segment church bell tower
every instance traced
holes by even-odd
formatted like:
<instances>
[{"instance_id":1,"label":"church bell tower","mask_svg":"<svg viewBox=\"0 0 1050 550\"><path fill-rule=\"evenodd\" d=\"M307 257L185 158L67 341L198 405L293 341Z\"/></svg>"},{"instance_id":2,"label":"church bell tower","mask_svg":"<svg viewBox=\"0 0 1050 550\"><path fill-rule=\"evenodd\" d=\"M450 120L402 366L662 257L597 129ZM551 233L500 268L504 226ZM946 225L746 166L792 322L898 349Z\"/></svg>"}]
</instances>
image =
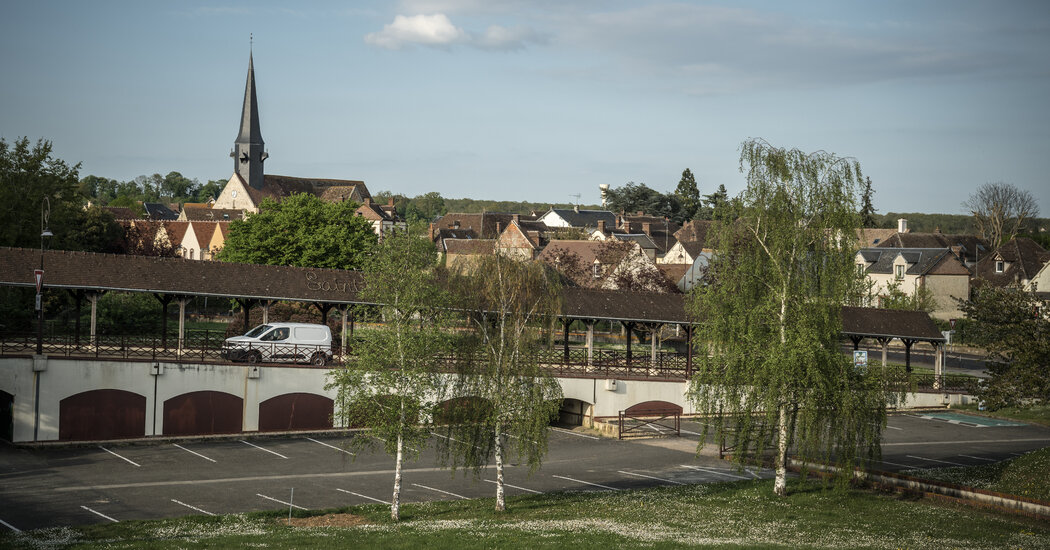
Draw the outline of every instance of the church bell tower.
<instances>
[{"instance_id":1,"label":"church bell tower","mask_svg":"<svg viewBox=\"0 0 1050 550\"><path fill-rule=\"evenodd\" d=\"M268 157L261 134L255 84L252 54L250 52L248 72L239 132L230 155L234 160L234 172L242 177L248 186L258 189L263 188L263 163Z\"/></svg>"}]
</instances>

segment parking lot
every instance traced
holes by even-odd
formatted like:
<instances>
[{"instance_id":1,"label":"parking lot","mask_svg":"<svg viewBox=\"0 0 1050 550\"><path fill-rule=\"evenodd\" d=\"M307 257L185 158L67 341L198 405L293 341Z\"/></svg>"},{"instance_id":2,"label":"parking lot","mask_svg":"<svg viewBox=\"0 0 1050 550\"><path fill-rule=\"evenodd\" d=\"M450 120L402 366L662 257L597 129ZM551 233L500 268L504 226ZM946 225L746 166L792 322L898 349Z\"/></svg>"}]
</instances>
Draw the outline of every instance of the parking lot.
<instances>
[{"instance_id":1,"label":"parking lot","mask_svg":"<svg viewBox=\"0 0 1050 550\"><path fill-rule=\"evenodd\" d=\"M0 526L17 530L199 514L223 514L289 507L315 509L369 503L390 503L394 460L380 450L360 452L349 450L344 436L299 434L285 437L260 437L72 447L19 448L0 446ZM702 426L696 421L682 421L682 437L622 441L551 427L549 452L541 468L530 476L527 467L512 462L505 474L509 495L567 491L612 491L659 485L707 483L772 476L769 470L750 469L740 472L714 456L715 448L697 457L696 446ZM955 417L894 415L884 436L882 462L873 467L888 471L990 463L1050 445L1050 428L1026 425L982 425ZM435 461L434 437L418 459L405 463L401 502L493 497L495 489L491 467L476 478L470 472L453 475Z\"/></svg>"}]
</instances>

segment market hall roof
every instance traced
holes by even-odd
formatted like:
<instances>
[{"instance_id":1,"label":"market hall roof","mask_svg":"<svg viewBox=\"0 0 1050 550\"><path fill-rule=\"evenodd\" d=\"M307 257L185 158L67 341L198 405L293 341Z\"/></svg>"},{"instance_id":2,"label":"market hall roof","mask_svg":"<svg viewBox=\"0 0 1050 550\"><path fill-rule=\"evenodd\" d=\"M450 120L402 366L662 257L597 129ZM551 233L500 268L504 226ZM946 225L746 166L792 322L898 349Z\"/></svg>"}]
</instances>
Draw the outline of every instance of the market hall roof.
<instances>
[{"instance_id":1,"label":"market hall roof","mask_svg":"<svg viewBox=\"0 0 1050 550\"><path fill-rule=\"evenodd\" d=\"M75 290L108 290L201 296L298 301L342 304L365 303L358 296L365 283L360 272L347 270L242 264L174 258L62 251L45 251L44 255L45 287ZM563 289L563 317L578 319L598 319L655 323L686 324L690 322L685 307L686 296L682 294L614 291L570 287ZM945 340L927 313L920 312L845 307L842 311L844 336L909 338L913 340L940 341ZM0 247L0 285L35 288L34 271L40 264L41 252L37 249Z\"/></svg>"}]
</instances>

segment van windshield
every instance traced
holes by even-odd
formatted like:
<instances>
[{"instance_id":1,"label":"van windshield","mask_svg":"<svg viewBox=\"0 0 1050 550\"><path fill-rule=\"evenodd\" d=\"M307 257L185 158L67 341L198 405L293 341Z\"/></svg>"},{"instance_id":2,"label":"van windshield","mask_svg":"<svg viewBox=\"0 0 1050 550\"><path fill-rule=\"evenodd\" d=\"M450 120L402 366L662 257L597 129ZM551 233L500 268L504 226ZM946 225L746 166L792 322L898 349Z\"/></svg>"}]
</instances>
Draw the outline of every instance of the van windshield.
<instances>
[{"instance_id":1,"label":"van windshield","mask_svg":"<svg viewBox=\"0 0 1050 550\"><path fill-rule=\"evenodd\" d=\"M244 336L252 337L256 337L263 333L271 328L271 326L267 324L263 324L256 327L247 332Z\"/></svg>"}]
</instances>

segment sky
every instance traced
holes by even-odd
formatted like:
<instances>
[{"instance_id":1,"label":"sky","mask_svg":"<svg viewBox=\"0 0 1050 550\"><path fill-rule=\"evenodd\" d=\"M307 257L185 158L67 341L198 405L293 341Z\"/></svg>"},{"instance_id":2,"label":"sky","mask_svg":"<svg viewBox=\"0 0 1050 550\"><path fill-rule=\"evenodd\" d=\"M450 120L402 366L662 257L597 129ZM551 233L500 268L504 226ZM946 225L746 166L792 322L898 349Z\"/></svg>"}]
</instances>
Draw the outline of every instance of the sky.
<instances>
[{"instance_id":1,"label":"sky","mask_svg":"<svg viewBox=\"0 0 1050 550\"><path fill-rule=\"evenodd\" d=\"M691 168L704 195L722 184L734 195L745 185L738 160L742 141L761 137L776 146L855 157L873 184L877 212L965 213L961 203L982 183L1003 181L1034 193L1044 217L1050 214L1050 1L727 1L715 2L516 0L406 0L399 2L4 1L0 26L0 137L10 142L23 136L51 141L57 157L83 166L79 172L123 180L172 170L202 181L228 178L234 167L228 155L238 130L249 52L253 52L263 137L270 153L265 173L307 177L364 180L372 192L387 190L411 196L435 190L446 197L562 203L599 203L599 184L643 183L660 191L673 191L685 168Z\"/></svg>"}]
</instances>

